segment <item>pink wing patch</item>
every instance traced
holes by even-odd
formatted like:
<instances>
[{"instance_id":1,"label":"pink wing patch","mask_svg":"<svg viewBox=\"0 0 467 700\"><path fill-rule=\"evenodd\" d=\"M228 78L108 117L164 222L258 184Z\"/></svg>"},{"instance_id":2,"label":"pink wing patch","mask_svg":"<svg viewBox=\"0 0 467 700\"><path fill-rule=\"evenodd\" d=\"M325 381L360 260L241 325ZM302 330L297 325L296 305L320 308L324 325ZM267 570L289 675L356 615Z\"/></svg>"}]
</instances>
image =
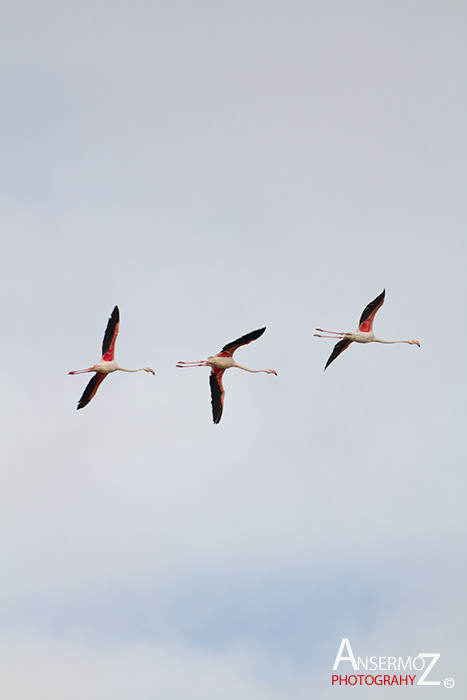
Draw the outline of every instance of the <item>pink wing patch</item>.
<instances>
[{"instance_id":1,"label":"pink wing patch","mask_svg":"<svg viewBox=\"0 0 467 700\"><path fill-rule=\"evenodd\" d=\"M383 292L371 302L366 306L360 318L359 327L359 332L371 332L375 315L384 303L385 293L384 289Z\"/></svg>"},{"instance_id":2,"label":"pink wing patch","mask_svg":"<svg viewBox=\"0 0 467 700\"><path fill-rule=\"evenodd\" d=\"M119 321L115 327L114 333L109 347L102 357L102 361L112 361L114 358L115 350L115 346L119 330Z\"/></svg>"},{"instance_id":3,"label":"pink wing patch","mask_svg":"<svg viewBox=\"0 0 467 700\"><path fill-rule=\"evenodd\" d=\"M376 311L370 317L359 326L359 331L362 332L370 332L372 329L373 322Z\"/></svg>"}]
</instances>

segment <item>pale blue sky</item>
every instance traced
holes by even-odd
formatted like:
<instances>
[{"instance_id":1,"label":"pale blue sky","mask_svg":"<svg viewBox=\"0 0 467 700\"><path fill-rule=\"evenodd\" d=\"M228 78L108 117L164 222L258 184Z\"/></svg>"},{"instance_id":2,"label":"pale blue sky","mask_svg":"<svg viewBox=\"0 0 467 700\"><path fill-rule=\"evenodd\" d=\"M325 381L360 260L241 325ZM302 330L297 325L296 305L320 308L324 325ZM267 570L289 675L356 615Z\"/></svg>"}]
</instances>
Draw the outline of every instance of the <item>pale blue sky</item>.
<instances>
[{"instance_id":1,"label":"pale blue sky","mask_svg":"<svg viewBox=\"0 0 467 700\"><path fill-rule=\"evenodd\" d=\"M462 697L465 590L465 439L466 93L465 82L467 9L459 2L173 2L23 2L4 4L0 26L1 133L0 176L4 246L3 269L4 463L1 470L0 694L11 700L121 700L134 699L273 700L359 696L357 691L330 688L331 669L342 637L349 637L358 655L440 652L439 675L457 678L450 698ZM212 425L207 369L177 370L176 361L205 358L239 335L266 325L266 334L236 355L241 365L276 368L278 377L232 371L225 374L226 400L221 425ZM116 303L122 313L116 359L126 367L151 365L157 376L113 374L84 411L74 410L88 378L66 375L98 360L106 321ZM324 373L333 342L313 338L314 327L355 330L362 308L386 287L386 300L375 321L375 334L385 339L419 339L421 346L352 346ZM398 691L422 697L423 688Z\"/></svg>"}]
</instances>

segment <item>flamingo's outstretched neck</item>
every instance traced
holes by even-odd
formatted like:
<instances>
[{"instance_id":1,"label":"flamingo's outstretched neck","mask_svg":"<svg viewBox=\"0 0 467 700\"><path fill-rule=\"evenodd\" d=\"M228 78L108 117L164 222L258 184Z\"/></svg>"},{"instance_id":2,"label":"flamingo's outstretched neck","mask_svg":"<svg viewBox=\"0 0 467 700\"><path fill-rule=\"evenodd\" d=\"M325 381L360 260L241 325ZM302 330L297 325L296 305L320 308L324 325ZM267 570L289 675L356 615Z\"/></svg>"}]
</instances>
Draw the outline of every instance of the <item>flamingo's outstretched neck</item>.
<instances>
[{"instance_id":1,"label":"flamingo's outstretched neck","mask_svg":"<svg viewBox=\"0 0 467 700\"><path fill-rule=\"evenodd\" d=\"M257 373L262 372L270 374L271 373L276 375L277 377L277 373L275 370L269 369L260 369L256 370L248 368L247 368L236 363L233 363L232 367L234 367L253 373Z\"/></svg>"},{"instance_id":2,"label":"flamingo's outstretched neck","mask_svg":"<svg viewBox=\"0 0 467 700\"><path fill-rule=\"evenodd\" d=\"M149 372L153 374L155 374L154 370L148 367L146 367L135 369L129 369L118 366L117 369L121 371L129 372L133 372L144 371Z\"/></svg>"},{"instance_id":3,"label":"flamingo's outstretched neck","mask_svg":"<svg viewBox=\"0 0 467 700\"><path fill-rule=\"evenodd\" d=\"M420 347L420 345L419 341L415 340L403 340L391 341L374 338L374 342L376 342L386 344L393 344L404 343L413 345L414 344Z\"/></svg>"}]
</instances>

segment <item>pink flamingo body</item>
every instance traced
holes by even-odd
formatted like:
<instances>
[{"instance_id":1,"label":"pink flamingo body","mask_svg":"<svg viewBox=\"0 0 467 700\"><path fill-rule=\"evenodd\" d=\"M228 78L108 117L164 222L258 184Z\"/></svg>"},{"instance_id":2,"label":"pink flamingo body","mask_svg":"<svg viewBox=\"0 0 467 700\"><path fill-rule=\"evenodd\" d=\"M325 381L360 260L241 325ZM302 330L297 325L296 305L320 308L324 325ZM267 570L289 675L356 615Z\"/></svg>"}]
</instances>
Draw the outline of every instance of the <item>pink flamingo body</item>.
<instances>
[{"instance_id":1,"label":"pink flamingo body","mask_svg":"<svg viewBox=\"0 0 467 700\"><path fill-rule=\"evenodd\" d=\"M382 293L366 306L360 318L358 331L352 332L340 332L328 331L318 328L315 329L320 332L313 334L317 337L330 338L334 339L341 338L334 347L332 352L325 365L325 370L352 342L363 343L376 342L386 344L406 343L420 347L419 341L415 340L408 340L392 341L382 340L376 337L373 331L373 324L376 313L380 309L384 302L385 296L385 289ZM321 335L327 333L332 335Z\"/></svg>"},{"instance_id":2,"label":"pink flamingo body","mask_svg":"<svg viewBox=\"0 0 467 700\"><path fill-rule=\"evenodd\" d=\"M238 348L251 342L259 338L265 332L265 327L260 329L253 331L232 342L225 345L217 355L208 357L208 359L194 362L178 362L176 366L183 368L190 367L207 366L211 367L210 381L212 410L214 423L218 424L221 420L223 409L225 393L222 381L224 371L229 368L235 367L253 373L265 372L265 373L277 375L277 371L270 369L262 369L256 370L245 367L235 362L233 358L233 354Z\"/></svg>"},{"instance_id":3,"label":"pink flamingo body","mask_svg":"<svg viewBox=\"0 0 467 700\"><path fill-rule=\"evenodd\" d=\"M95 372L95 374L88 383L77 405L77 409L81 409L87 405L95 395L100 385L107 375L115 371L135 372L140 371L146 371L155 374L154 370L148 367L136 369L127 369L118 365L114 358L116 341L119 330L119 311L118 306L115 306L108 322L102 345L102 357L100 361L91 367L81 370L69 371L70 375Z\"/></svg>"}]
</instances>

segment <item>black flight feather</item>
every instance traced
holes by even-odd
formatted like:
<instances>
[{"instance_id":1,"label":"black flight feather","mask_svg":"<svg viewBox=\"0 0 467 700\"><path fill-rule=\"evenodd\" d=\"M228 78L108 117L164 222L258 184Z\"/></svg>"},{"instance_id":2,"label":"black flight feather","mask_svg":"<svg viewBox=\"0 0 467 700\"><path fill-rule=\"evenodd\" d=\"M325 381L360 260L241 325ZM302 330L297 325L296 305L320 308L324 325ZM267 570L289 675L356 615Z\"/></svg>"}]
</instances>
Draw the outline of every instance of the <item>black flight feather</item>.
<instances>
[{"instance_id":1,"label":"black flight feather","mask_svg":"<svg viewBox=\"0 0 467 700\"><path fill-rule=\"evenodd\" d=\"M114 334L116 325L119 321L119 311L118 306L115 306L111 315L108 321L107 327L105 333L102 346L102 355L105 355L109 348Z\"/></svg>"},{"instance_id":2,"label":"black flight feather","mask_svg":"<svg viewBox=\"0 0 467 700\"><path fill-rule=\"evenodd\" d=\"M213 370L210 375L211 398L213 419L214 423L217 424L220 422L222 416L223 408L223 391L221 386L219 383L216 373Z\"/></svg>"},{"instance_id":3,"label":"black flight feather","mask_svg":"<svg viewBox=\"0 0 467 700\"><path fill-rule=\"evenodd\" d=\"M330 356L328 359L324 369L326 369L345 349L349 346L352 341L346 338L345 338L336 343Z\"/></svg>"},{"instance_id":4,"label":"black flight feather","mask_svg":"<svg viewBox=\"0 0 467 700\"><path fill-rule=\"evenodd\" d=\"M228 351L236 348L240 346L245 345L259 338L265 331L267 327L263 327L263 328L253 331L225 345L222 349L222 351Z\"/></svg>"},{"instance_id":5,"label":"black flight feather","mask_svg":"<svg viewBox=\"0 0 467 700\"><path fill-rule=\"evenodd\" d=\"M81 397L77 406L77 410L81 409L87 405L93 397L96 392L99 385L105 376L101 374L96 373L91 379L87 385Z\"/></svg>"}]
</instances>

